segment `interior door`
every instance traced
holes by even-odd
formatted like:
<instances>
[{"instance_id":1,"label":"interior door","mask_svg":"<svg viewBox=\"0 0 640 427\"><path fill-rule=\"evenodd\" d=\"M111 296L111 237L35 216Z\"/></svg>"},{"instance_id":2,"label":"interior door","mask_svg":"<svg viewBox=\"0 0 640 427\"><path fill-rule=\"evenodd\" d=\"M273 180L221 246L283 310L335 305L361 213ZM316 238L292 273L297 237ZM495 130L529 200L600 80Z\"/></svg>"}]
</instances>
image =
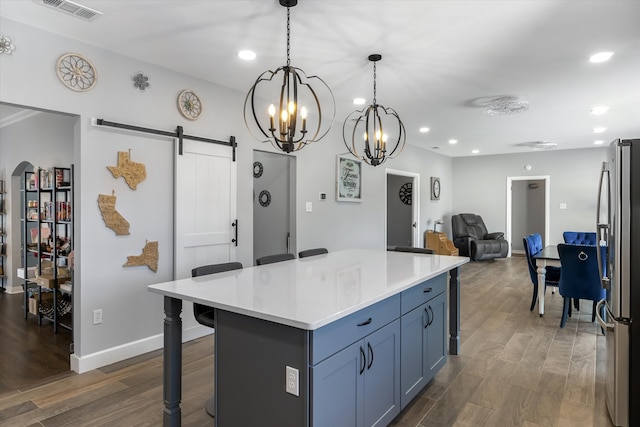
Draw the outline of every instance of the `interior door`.
<instances>
[{"instance_id":1,"label":"interior door","mask_svg":"<svg viewBox=\"0 0 640 427\"><path fill-rule=\"evenodd\" d=\"M254 240L253 244L254 252L254 260L260 257L280 253L296 253L295 242L295 192L293 178L295 174L295 158L291 156L261 151L254 151L254 183L253 220Z\"/></svg>"},{"instance_id":2,"label":"interior door","mask_svg":"<svg viewBox=\"0 0 640 427\"><path fill-rule=\"evenodd\" d=\"M184 139L183 144L183 153L179 154L176 148L175 163L175 266L174 275L175 279L190 277L192 268L202 265L231 261L235 260L236 217L237 169L232 157L232 148L225 145L193 141Z\"/></svg>"},{"instance_id":3,"label":"interior door","mask_svg":"<svg viewBox=\"0 0 640 427\"><path fill-rule=\"evenodd\" d=\"M386 169L387 180L386 191L386 247L397 246L407 246L422 247L418 226L420 214L419 212L420 202L419 196L420 192L420 174L396 170Z\"/></svg>"}]
</instances>

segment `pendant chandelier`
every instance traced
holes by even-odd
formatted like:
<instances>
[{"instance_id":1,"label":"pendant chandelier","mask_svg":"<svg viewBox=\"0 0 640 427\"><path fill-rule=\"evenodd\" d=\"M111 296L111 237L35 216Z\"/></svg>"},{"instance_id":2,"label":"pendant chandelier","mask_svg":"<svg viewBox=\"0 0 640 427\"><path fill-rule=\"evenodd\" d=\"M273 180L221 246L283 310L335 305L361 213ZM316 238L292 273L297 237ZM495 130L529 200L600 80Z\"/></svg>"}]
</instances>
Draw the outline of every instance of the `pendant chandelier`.
<instances>
[{"instance_id":1,"label":"pendant chandelier","mask_svg":"<svg viewBox=\"0 0 640 427\"><path fill-rule=\"evenodd\" d=\"M368 58L373 64L373 103L361 110L357 110L348 115L343 126L343 140L348 149L354 156L372 166L377 166L398 155L404 147L406 139L405 127L395 109L385 107L377 103L376 96L376 63L383 57L379 54L371 54ZM353 131L347 128L354 122ZM363 144L363 148L359 150L358 145ZM383 118L386 123L383 127Z\"/></svg>"},{"instance_id":2,"label":"pendant chandelier","mask_svg":"<svg viewBox=\"0 0 640 427\"><path fill-rule=\"evenodd\" d=\"M288 153L299 150L305 146L324 137L331 127L335 114L335 102L332 91L323 80L316 76L308 77L302 69L290 65L290 7L297 5L297 0L279 0L280 4L287 8L287 63L274 71L268 70L261 74L249 91L245 99L244 110L245 124L253 136L261 142L270 142L277 148ZM330 101L330 115L323 116L321 100ZM311 80L316 86L315 90L311 85Z\"/></svg>"}]
</instances>

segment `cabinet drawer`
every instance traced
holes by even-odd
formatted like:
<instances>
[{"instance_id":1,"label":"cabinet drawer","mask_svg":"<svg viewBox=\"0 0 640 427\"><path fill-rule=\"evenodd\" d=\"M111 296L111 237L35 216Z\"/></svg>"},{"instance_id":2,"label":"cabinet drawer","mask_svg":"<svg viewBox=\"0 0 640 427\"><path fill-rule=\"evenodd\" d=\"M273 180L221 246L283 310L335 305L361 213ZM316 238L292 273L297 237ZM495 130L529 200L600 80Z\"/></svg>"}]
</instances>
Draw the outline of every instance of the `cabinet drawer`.
<instances>
[{"instance_id":1,"label":"cabinet drawer","mask_svg":"<svg viewBox=\"0 0 640 427\"><path fill-rule=\"evenodd\" d=\"M440 294L445 291L447 280L447 273L443 273L443 274L428 280L411 288L406 290L401 293L401 311L403 315Z\"/></svg>"},{"instance_id":2,"label":"cabinet drawer","mask_svg":"<svg viewBox=\"0 0 640 427\"><path fill-rule=\"evenodd\" d=\"M400 317L400 295L395 295L371 306L329 324L311 332L310 346L311 350L310 364L314 365L364 337Z\"/></svg>"}]
</instances>

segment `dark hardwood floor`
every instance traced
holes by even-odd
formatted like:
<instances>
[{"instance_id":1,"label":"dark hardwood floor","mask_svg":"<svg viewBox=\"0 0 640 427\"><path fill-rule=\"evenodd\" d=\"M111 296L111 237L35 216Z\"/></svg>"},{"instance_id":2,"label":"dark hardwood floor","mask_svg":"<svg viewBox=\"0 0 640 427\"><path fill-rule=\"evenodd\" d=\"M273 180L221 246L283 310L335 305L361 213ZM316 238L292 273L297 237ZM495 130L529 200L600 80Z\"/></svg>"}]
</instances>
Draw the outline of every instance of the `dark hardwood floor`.
<instances>
[{"instance_id":1,"label":"dark hardwood floor","mask_svg":"<svg viewBox=\"0 0 640 427\"><path fill-rule=\"evenodd\" d=\"M58 328L58 334L53 334L53 325L44 320L42 326L38 326L37 318L31 315L26 320L24 316L23 294L14 294L0 293L0 395L32 386L59 374L69 372L70 366L69 359L72 334L68 329Z\"/></svg>"},{"instance_id":2,"label":"dark hardwood floor","mask_svg":"<svg viewBox=\"0 0 640 427\"><path fill-rule=\"evenodd\" d=\"M591 303L582 302L582 312L574 313L563 330L559 328L562 298L547 292L545 317L529 311L532 290L525 259L515 257L510 259L466 264L461 273L461 355L449 357L447 364L414 402L392 422L395 427L434 426L551 426L610 427L603 396L603 363L604 339L597 325L591 322ZM162 424L162 354L159 350L80 375L66 372L44 381L12 380L0 392L0 426L158 426ZM183 426L210 426L214 423L203 408L204 401L213 391L213 338L209 336L183 344ZM28 345L18 336L15 343L14 357L25 351ZM2 373L9 366L2 358ZM266 418L261 426L272 426ZM6 347L3 332L2 353Z\"/></svg>"}]
</instances>

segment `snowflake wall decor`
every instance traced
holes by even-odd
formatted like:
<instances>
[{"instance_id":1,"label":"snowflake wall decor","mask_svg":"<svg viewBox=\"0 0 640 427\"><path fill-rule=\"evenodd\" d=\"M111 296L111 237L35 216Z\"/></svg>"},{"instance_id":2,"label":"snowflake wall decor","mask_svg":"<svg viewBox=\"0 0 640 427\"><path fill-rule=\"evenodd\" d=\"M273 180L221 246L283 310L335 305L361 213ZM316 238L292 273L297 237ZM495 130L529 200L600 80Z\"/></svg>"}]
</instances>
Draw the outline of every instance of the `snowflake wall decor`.
<instances>
[{"instance_id":1,"label":"snowflake wall decor","mask_svg":"<svg viewBox=\"0 0 640 427\"><path fill-rule=\"evenodd\" d=\"M10 38L2 35L0 35L0 54L11 55L15 49L15 46Z\"/></svg>"},{"instance_id":2,"label":"snowflake wall decor","mask_svg":"<svg viewBox=\"0 0 640 427\"><path fill-rule=\"evenodd\" d=\"M148 82L149 80L150 79L141 72L138 72L133 78L134 83L134 87L140 90L141 91L145 91L146 88L150 86Z\"/></svg>"}]
</instances>

